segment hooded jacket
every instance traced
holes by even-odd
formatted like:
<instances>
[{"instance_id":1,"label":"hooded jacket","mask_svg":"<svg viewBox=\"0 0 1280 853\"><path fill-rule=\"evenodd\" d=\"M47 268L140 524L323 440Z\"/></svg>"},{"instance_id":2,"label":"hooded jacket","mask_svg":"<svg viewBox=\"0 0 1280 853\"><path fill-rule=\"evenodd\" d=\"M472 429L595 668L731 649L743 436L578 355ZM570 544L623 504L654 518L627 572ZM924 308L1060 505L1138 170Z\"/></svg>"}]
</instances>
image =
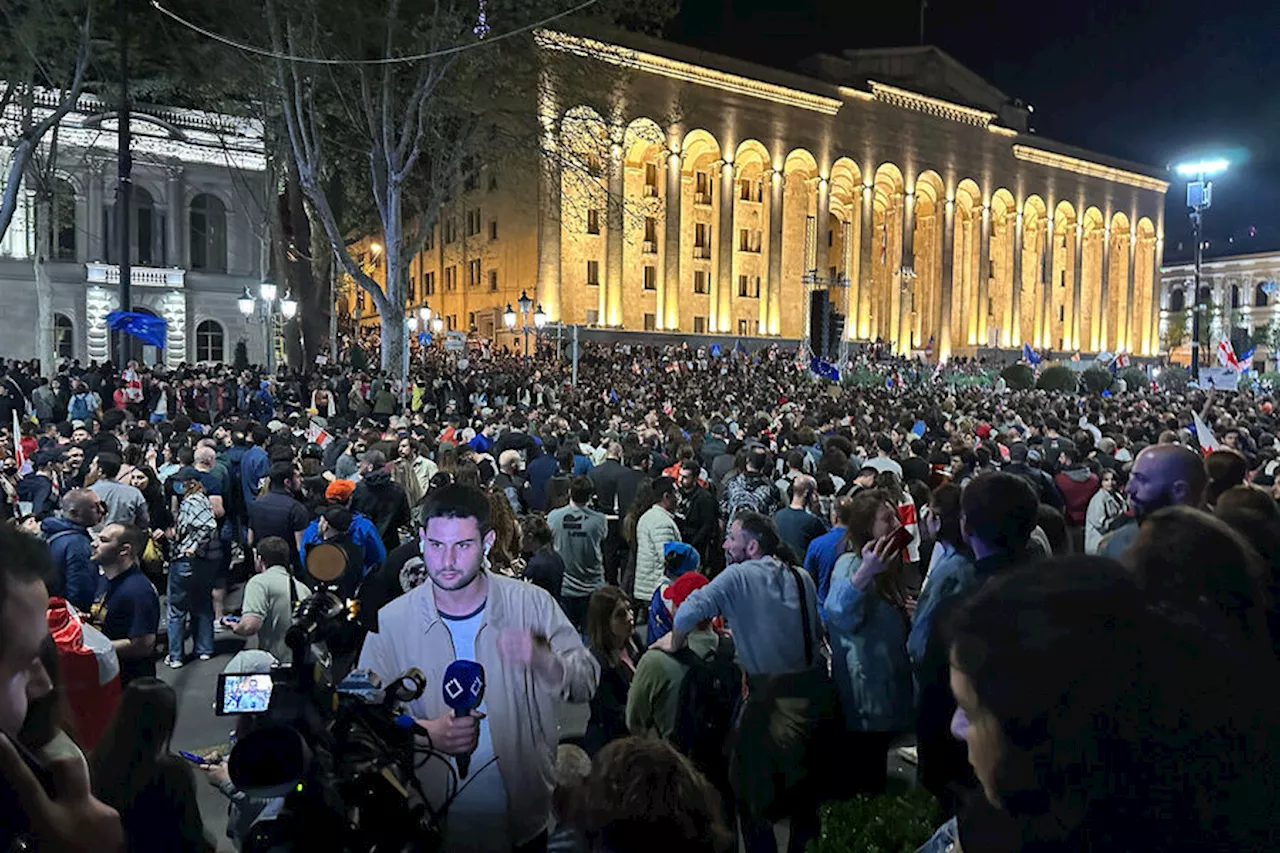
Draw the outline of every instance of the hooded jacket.
<instances>
[{"instance_id":1,"label":"hooded jacket","mask_svg":"<svg viewBox=\"0 0 1280 853\"><path fill-rule=\"evenodd\" d=\"M1064 515L1071 526L1082 526L1085 520L1089 503L1100 484L1098 476L1080 463L1059 472L1055 478L1055 482L1063 496L1065 506Z\"/></svg>"},{"instance_id":2,"label":"hooded jacket","mask_svg":"<svg viewBox=\"0 0 1280 853\"><path fill-rule=\"evenodd\" d=\"M351 500L351 509L365 515L374 522L384 547L388 552L399 545L399 529L410 525L409 505L405 490L391 478L391 474L384 470L375 470L363 475L356 487Z\"/></svg>"},{"instance_id":3,"label":"hooded jacket","mask_svg":"<svg viewBox=\"0 0 1280 853\"><path fill-rule=\"evenodd\" d=\"M49 548L54 575L45 579L50 596L61 596L82 612L87 612L94 602L99 584L99 569L91 560L92 547L90 536L86 528L68 519L60 517L50 517L41 522L41 533Z\"/></svg>"}]
</instances>

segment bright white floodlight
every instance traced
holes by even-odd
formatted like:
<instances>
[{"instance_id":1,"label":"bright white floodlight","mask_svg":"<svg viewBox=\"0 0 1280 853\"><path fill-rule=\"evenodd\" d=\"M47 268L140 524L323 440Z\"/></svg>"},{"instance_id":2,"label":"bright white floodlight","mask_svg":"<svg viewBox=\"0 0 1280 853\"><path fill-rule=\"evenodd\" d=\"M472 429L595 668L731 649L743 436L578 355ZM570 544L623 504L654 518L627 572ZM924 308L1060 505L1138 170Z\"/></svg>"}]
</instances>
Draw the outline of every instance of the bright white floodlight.
<instances>
[{"instance_id":1,"label":"bright white floodlight","mask_svg":"<svg viewBox=\"0 0 1280 853\"><path fill-rule=\"evenodd\" d=\"M1174 166L1175 171L1182 177L1209 177L1226 171L1230 164L1228 160L1220 158L1179 163Z\"/></svg>"}]
</instances>

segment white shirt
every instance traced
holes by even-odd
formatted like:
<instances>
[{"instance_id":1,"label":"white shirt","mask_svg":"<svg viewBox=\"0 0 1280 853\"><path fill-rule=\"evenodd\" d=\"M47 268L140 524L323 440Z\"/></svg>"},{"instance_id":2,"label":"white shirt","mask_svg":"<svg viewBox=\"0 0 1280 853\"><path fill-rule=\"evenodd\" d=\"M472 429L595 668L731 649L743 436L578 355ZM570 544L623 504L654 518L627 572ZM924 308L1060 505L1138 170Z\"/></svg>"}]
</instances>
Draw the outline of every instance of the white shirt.
<instances>
[{"instance_id":1,"label":"white shirt","mask_svg":"<svg viewBox=\"0 0 1280 853\"><path fill-rule=\"evenodd\" d=\"M507 827L507 796L497 762L488 719L479 722L477 745L470 757L469 773L465 779L459 776L457 797L449 808L446 819L444 850L474 853L509 850L512 844ZM475 639L484 611L483 606L469 616L461 619L440 614L450 632L457 660L476 660ZM482 713L488 711L483 699L478 709Z\"/></svg>"}]
</instances>

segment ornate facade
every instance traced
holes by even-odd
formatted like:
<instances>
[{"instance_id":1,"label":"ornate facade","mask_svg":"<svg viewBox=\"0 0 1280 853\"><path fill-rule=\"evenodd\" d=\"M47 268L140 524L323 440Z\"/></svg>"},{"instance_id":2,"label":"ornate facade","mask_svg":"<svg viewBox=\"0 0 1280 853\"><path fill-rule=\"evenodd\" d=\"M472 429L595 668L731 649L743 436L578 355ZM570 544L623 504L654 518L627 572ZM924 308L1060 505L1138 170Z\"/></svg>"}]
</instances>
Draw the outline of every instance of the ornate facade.
<instances>
[{"instance_id":1,"label":"ornate facade","mask_svg":"<svg viewBox=\"0 0 1280 853\"><path fill-rule=\"evenodd\" d=\"M256 289L264 268L266 203L265 159L259 122L189 110L136 107L132 123L134 167L130 225L132 309L167 319L167 346L162 353L148 346L140 353L150 364L161 358L172 367L182 361L231 361L236 340L246 340L251 359L263 359L267 328L261 321L247 322L236 306L245 286ZM58 178L50 207L50 252L43 265L48 276L56 357L104 360L111 353L105 316L118 306L119 248L115 218L116 126L114 117L102 118L107 106L91 95L84 95L59 126ZM35 355L38 317L34 266L37 242L34 197L25 184L14 219L0 243L0 292L4 299L6 328L0 339L0 354L23 359ZM11 107L0 138L11 138L18 117ZM46 93L37 93L45 110L56 104Z\"/></svg>"},{"instance_id":2,"label":"ornate facade","mask_svg":"<svg viewBox=\"0 0 1280 853\"><path fill-rule=\"evenodd\" d=\"M1280 340L1280 269L1280 251L1212 258L1202 262L1200 286L1211 350L1206 356L1209 363L1217 364L1217 357L1213 351L1217 341L1232 339L1238 353L1257 343L1260 353L1266 350L1274 353ZM1188 262L1162 267L1160 283L1160 336L1164 348L1173 350L1190 341L1195 301L1194 290L1194 265Z\"/></svg>"},{"instance_id":3,"label":"ornate facade","mask_svg":"<svg viewBox=\"0 0 1280 853\"><path fill-rule=\"evenodd\" d=\"M536 37L549 62L590 63L625 72L619 91L605 110L574 103L548 77L539 107L544 138L539 166L481 178L451 201L411 273L409 309L426 302L456 329L501 334L501 308L527 290L555 321L632 331L796 338L804 336L809 291L824 286L845 316L849 339L890 341L901 352L932 347L941 358L987 346L1154 354L1159 348L1157 271L1161 260L1164 198L1168 185L1161 172L1045 140L1028 129L1031 108L1012 100L933 47L813 56L796 75L639 37L620 47L543 30Z\"/></svg>"}]
</instances>

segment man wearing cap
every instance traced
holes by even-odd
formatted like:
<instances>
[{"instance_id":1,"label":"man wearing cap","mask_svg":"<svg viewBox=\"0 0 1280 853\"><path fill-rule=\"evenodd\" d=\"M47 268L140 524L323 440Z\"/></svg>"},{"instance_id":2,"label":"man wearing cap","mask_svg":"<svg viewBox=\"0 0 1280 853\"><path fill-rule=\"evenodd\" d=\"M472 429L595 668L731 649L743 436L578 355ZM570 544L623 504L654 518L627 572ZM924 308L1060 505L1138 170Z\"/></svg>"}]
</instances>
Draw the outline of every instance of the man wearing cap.
<instances>
[{"instance_id":1,"label":"man wearing cap","mask_svg":"<svg viewBox=\"0 0 1280 853\"><path fill-rule=\"evenodd\" d=\"M387 553L376 527L367 517L358 512L352 512L349 531L352 541L362 549L364 554L363 571L366 575L382 563L386 558ZM355 484L348 480L338 479L328 484L325 493L326 502L331 505L348 506L355 489ZM305 565L307 546L322 541L323 537L319 528L320 517L311 521L303 533L299 553L299 560Z\"/></svg>"},{"instance_id":2,"label":"man wearing cap","mask_svg":"<svg viewBox=\"0 0 1280 853\"><path fill-rule=\"evenodd\" d=\"M58 507L59 480L64 458L60 451L48 450L36 453L32 459L33 471L22 478L17 485L18 501L31 503L31 513L42 519L51 514Z\"/></svg>"},{"instance_id":3,"label":"man wearing cap","mask_svg":"<svg viewBox=\"0 0 1280 853\"><path fill-rule=\"evenodd\" d=\"M625 720L631 735L671 738L677 722L681 685L689 669L671 654L652 652L641 656L636 668L628 695ZM699 659L707 661L715 654L720 638L712 629L712 620L707 619L698 623L688 635L687 645ZM662 594L674 613L691 592L708 584L710 580L696 572L686 572L664 589Z\"/></svg>"}]
</instances>

